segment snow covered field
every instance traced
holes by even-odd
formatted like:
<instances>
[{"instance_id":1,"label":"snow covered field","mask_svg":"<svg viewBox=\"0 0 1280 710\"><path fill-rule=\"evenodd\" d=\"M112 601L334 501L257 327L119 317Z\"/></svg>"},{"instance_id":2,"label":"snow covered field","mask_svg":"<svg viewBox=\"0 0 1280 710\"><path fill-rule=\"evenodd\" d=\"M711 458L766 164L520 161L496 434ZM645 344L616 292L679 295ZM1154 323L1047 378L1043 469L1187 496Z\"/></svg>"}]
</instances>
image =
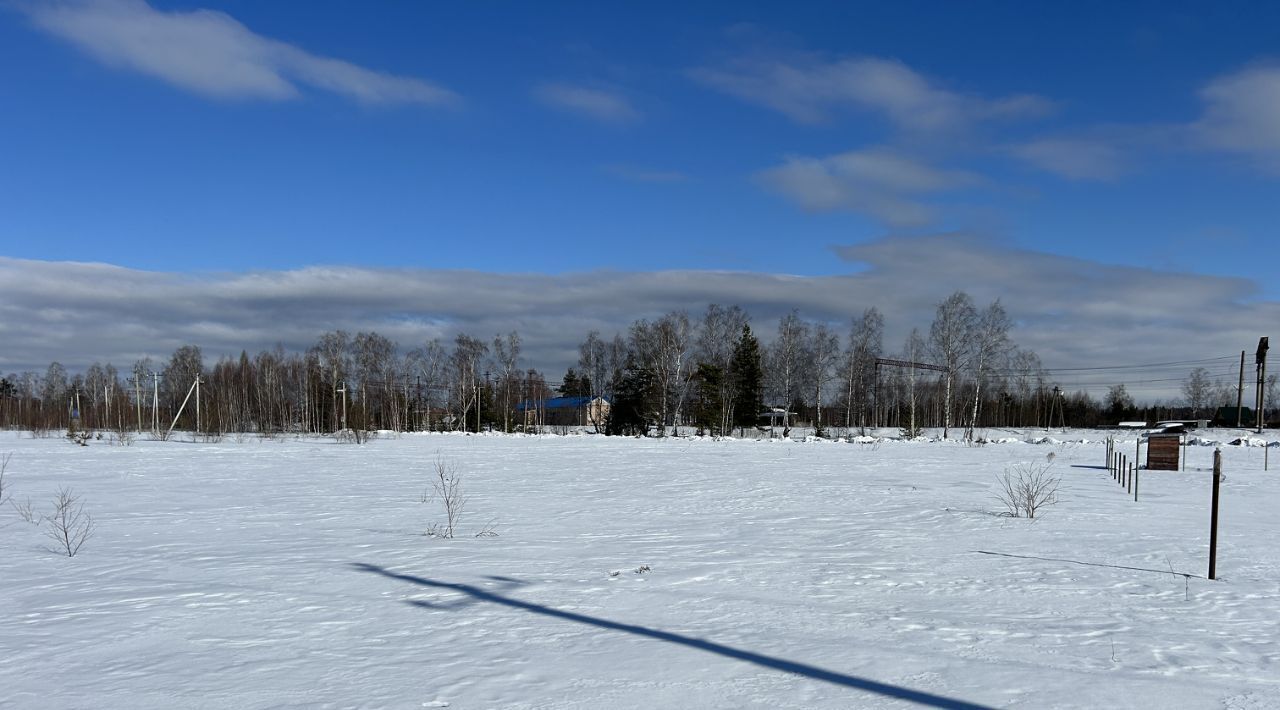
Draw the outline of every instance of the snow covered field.
<instances>
[{"instance_id":1,"label":"snow covered field","mask_svg":"<svg viewBox=\"0 0 1280 710\"><path fill-rule=\"evenodd\" d=\"M52 553L41 530L7 507L0 514L0 706L20 708L265 708L269 707L468 708L846 708L873 707L1280 708L1280 447L1263 473L1264 447L1227 446L1217 581L1207 580L1211 446L1191 446L1187 472L1143 472L1137 504L1110 479L1099 432L1053 433L1058 442L1023 443L1039 433L989 432L1018 440L972 448L956 442L841 443L435 435L386 436L362 447L312 439L74 445L5 431L0 437L0 455L10 451L7 490L46 513L59 485L81 494L98 530L74 559ZM1047 460L1062 477L1061 501L1033 521L1001 517L994 479L1010 464ZM445 517L439 501L422 502L437 455L457 465L469 500L455 540L423 536ZM492 520L499 537L474 537ZM1225 444L1238 433L1209 432Z\"/></svg>"}]
</instances>

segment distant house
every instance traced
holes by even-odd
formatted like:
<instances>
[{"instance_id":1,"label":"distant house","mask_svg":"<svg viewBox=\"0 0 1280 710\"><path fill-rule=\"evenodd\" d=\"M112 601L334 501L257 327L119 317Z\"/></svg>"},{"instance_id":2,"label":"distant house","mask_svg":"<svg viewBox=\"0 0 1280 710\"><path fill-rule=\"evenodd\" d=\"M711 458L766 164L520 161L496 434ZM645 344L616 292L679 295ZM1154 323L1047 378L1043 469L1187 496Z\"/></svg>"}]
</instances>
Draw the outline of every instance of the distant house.
<instances>
[{"instance_id":1,"label":"distant house","mask_svg":"<svg viewBox=\"0 0 1280 710\"><path fill-rule=\"evenodd\" d=\"M1257 422L1255 411L1249 407L1242 407L1238 409L1234 406L1222 406L1217 409L1211 422L1216 426L1235 427L1238 420L1242 426L1255 426Z\"/></svg>"},{"instance_id":2,"label":"distant house","mask_svg":"<svg viewBox=\"0 0 1280 710\"><path fill-rule=\"evenodd\" d=\"M526 426L548 425L553 426L587 426L604 427L610 413L611 403L607 397L560 397L543 400L529 400L518 404L516 408L517 414L521 416Z\"/></svg>"}]
</instances>

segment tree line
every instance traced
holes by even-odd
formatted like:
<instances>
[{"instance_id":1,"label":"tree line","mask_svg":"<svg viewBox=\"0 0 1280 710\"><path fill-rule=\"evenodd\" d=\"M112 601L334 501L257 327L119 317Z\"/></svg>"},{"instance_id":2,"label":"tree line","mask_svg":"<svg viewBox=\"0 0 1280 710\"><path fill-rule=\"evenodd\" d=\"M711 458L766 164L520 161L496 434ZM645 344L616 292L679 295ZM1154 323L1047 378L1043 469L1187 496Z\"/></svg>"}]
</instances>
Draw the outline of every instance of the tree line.
<instances>
[{"instance_id":1,"label":"tree line","mask_svg":"<svg viewBox=\"0 0 1280 710\"><path fill-rule=\"evenodd\" d=\"M1093 426L1137 410L1122 388L1099 403L1083 392L1068 394L1052 386L1037 354L1013 343L1011 321L999 300L981 308L963 291L940 302L928 330L913 329L899 349L885 348L883 315L873 306L843 325L806 320L796 310L781 317L763 345L743 308L710 304L697 319L682 310L638 321L609 338L593 330L579 343L577 364L555 380L524 364L520 334L512 332L484 340L465 333L407 349L375 332L322 334L306 352L286 352L283 348L223 358L208 366L198 345L180 346L165 363L142 359L125 372L100 363L73 375L55 361L42 373L18 372L0 379L0 426L47 430L77 426L87 429L320 434L346 430L497 430L510 432L544 428L548 401L561 396L609 402L608 417L592 423L603 434L664 436L684 428L715 435L771 426L786 435L794 425L812 427L818 435L857 433L871 427L898 427L910 436L929 426L972 437L976 427Z\"/></svg>"}]
</instances>

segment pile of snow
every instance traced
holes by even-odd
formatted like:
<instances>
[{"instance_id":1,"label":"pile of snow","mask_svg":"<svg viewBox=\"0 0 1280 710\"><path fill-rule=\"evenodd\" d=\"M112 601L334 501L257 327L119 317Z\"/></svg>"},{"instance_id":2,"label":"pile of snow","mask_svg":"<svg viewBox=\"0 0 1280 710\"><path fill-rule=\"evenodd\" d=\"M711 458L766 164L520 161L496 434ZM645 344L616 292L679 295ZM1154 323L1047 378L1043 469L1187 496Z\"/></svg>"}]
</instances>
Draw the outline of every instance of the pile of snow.
<instances>
[{"instance_id":1,"label":"pile of snow","mask_svg":"<svg viewBox=\"0 0 1280 710\"><path fill-rule=\"evenodd\" d=\"M1241 437L1231 441L1230 445L1234 446L1257 447L1265 447L1269 445L1265 439L1254 437Z\"/></svg>"}]
</instances>

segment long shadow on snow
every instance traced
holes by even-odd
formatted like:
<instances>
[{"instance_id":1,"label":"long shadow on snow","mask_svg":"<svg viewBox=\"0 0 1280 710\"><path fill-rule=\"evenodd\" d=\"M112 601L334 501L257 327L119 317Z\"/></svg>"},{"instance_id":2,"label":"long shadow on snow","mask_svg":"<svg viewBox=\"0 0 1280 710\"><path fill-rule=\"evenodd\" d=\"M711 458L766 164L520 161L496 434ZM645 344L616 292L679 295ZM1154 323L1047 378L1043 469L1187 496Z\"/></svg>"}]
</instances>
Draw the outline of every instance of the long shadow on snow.
<instances>
[{"instance_id":1,"label":"long shadow on snow","mask_svg":"<svg viewBox=\"0 0 1280 710\"><path fill-rule=\"evenodd\" d=\"M1194 578L1203 579L1202 575L1175 571L1170 568L1165 570L1121 565L1091 562L1061 558L1055 558L997 552L982 550L974 550L973 552L980 554L1013 558L1071 563L1079 565L1149 572L1160 574L1169 574L1175 576L1182 576L1186 578Z\"/></svg>"},{"instance_id":2,"label":"long shadow on snow","mask_svg":"<svg viewBox=\"0 0 1280 710\"><path fill-rule=\"evenodd\" d=\"M487 602L555 618L678 644L777 670L944 710L992 710L986 706L840 673L813 666L764 655L696 638L659 630L561 610L512 598L467 584L451 583L397 573L372 564L352 563L352 568L426 587L449 590L466 595L464 599L445 605L421 601L408 601L411 605L434 609L455 609L479 602ZM524 585L519 580L503 577L490 577L508 588Z\"/></svg>"}]
</instances>

